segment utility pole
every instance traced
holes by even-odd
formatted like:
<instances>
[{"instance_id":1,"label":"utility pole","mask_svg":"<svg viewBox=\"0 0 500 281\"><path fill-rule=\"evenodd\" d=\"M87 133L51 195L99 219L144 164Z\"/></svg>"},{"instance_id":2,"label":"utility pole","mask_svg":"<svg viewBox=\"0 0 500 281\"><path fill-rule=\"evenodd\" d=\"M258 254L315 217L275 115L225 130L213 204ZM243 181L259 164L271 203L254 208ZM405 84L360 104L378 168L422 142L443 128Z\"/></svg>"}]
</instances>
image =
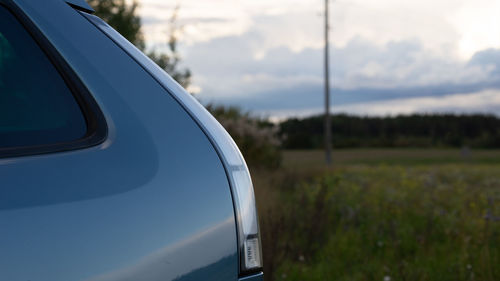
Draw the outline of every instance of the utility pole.
<instances>
[{"instance_id":1,"label":"utility pole","mask_svg":"<svg viewBox=\"0 0 500 281\"><path fill-rule=\"evenodd\" d=\"M332 150L331 129L330 106L330 94L329 71L329 9L328 5L329 0L325 0L325 25L324 34L325 38L324 59L324 78L325 86L324 84L325 104L324 129L325 140L325 157L327 165L331 165L332 160L331 156Z\"/></svg>"}]
</instances>

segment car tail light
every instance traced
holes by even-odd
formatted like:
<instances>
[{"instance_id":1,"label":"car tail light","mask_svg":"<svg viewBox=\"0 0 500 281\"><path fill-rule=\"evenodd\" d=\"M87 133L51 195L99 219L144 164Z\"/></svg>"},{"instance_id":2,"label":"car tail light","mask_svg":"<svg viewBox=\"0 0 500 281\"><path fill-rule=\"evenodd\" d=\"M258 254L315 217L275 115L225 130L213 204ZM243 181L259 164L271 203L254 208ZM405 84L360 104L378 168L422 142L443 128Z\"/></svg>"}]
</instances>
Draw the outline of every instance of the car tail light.
<instances>
[{"instance_id":1,"label":"car tail light","mask_svg":"<svg viewBox=\"0 0 500 281\"><path fill-rule=\"evenodd\" d=\"M242 155L233 140L221 125L217 122L217 128L212 128L213 136L218 147L224 159L229 178L231 182L232 191L238 227L238 237L240 261L240 272L243 273L253 272L262 268L262 262L261 245L258 220L253 185L251 179L250 174Z\"/></svg>"},{"instance_id":2,"label":"car tail light","mask_svg":"<svg viewBox=\"0 0 500 281\"><path fill-rule=\"evenodd\" d=\"M259 229L253 186L248 169L241 155L240 163L236 164L229 164L228 167L232 184L234 202L235 204L238 227L241 268L242 272L249 271L253 271L262 267L261 246L260 242ZM234 144L235 153L241 154Z\"/></svg>"}]
</instances>

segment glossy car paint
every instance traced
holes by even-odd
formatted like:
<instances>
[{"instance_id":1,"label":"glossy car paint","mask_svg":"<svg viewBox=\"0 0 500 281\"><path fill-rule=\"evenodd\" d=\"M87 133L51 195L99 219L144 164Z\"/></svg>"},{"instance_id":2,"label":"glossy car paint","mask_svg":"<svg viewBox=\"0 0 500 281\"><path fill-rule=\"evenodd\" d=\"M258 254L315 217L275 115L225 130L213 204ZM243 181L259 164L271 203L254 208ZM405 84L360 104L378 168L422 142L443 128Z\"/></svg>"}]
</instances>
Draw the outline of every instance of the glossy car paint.
<instances>
[{"instance_id":1,"label":"glossy car paint","mask_svg":"<svg viewBox=\"0 0 500 281\"><path fill-rule=\"evenodd\" d=\"M71 6L60 0L16 0L14 4L23 11L58 51L90 91L104 114L108 128L108 137L104 143L94 147L67 152L14 158L0 159L0 176L2 180L0 191L0 280L17 281L99 280L114 281L137 280L238 280L238 262L235 219L229 183L219 155L205 133L174 97L165 90L165 84L171 83L171 91L181 91L169 80L162 85L145 68ZM262 274L247 278L262 280Z\"/></svg>"},{"instance_id":2,"label":"glossy car paint","mask_svg":"<svg viewBox=\"0 0 500 281\"><path fill-rule=\"evenodd\" d=\"M65 2L71 5L77 9L87 12L92 13L96 11L84 0L65 0Z\"/></svg>"}]
</instances>

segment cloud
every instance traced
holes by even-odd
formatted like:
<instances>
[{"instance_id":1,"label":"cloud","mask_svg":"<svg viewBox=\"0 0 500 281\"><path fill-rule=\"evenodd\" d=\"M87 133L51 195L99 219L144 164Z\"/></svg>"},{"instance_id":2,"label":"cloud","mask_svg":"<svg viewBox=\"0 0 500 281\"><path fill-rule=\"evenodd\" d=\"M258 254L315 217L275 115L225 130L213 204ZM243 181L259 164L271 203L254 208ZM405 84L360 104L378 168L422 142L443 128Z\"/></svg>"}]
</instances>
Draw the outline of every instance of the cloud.
<instances>
[{"instance_id":1,"label":"cloud","mask_svg":"<svg viewBox=\"0 0 500 281\"><path fill-rule=\"evenodd\" d=\"M473 66L484 66L488 67L492 69L492 73L490 73L495 75L500 74L500 49L488 49L481 51L474 54L468 63L468 65Z\"/></svg>"},{"instance_id":2,"label":"cloud","mask_svg":"<svg viewBox=\"0 0 500 281\"><path fill-rule=\"evenodd\" d=\"M366 102L342 105L337 105L332 107L332 112L337 113L346 113L365 116L396 115L401 114L424 113L482 113L500 115L500 90L496 89L490 89L477 92L461 94L455 94L437 97L425 97L403 98L380 101ZM295 116L302 117L322 113L323 107L311 107L292 110L288 109L280 110L274 110L270 116L275 120L280 120L290 116ZM263 111L259 113L267 113L269 112Z\"/></svg>"},{"instance_id":3,"label":"cloud","mask_svg":"<svg viewBox=\"0 0 500 281\"><path fill-rule=\"evenodd\" d=\"M331 53L333 101L338 105L401 98L407 98L423 96L442 96L451 94L472 92L490 88L500 87L500 78L497 74L500 70L500 50L491 49L479 52L468 61L455 60L430 53L416 40L390 42L383 46L378 46L360 38L356 38L341 48L332 48ZM270 50L261 58L255 58L255 53L258 48L258 36L249 35L225 37L187 47L186 62L195 73L194 82L202 88L200 96L201 100L243 105L250 110L264 110L299 109L321 104L323 91L322 60L323 50L309 48L297 53L281 46Z\"/></svg>"},{"instance_id":4,"label":"cloud","mask_svg":"<svg viewBox=\"0 0 500 281\"><path fill-rule=\"evenodd\" d=\"M478 112L499 114L500 110L500 90L496 89L492 89L471 93L459 94L455 94L439 97L421 97L405 99L398 99L382 101L341 106L335 108L335 112L347 112L365 115L383 115L408 114L418 112L422 113L435 112L477 113Z\"/></svg>"},{"instance_id":5,"label":"cloud","mask_svg":"<svg viewBox=\"0 0 500 281\"><path fill-rule=\"evenodd\" d=\"M458 8L456 12L452 14L449 18L453 24L459 35L458 48L459 52L462 57L468 58L480 50L500 47L500 2L491 0L476 0L472 1L464 1Z\"/></svg>"},{"instance_id":6,"label":"cloud","mask_svg":"<svg viewBox=\"0 0 500 281\"><path fill-rule=\"evenodd\" d=\"M425 49L443 56L459 57L465 60L479 50L500 47L500 10L498 0L431 0L409 1L385 0L336 0L331 5L331 32L332 44L337 47L343 47L356 37L361 37L381 47L389 42L417 39ZM182 40L191 44L208 41L216 38L243 34L253 29L259 32L262 38L261 51L266 52L269 48L284 47L297 52L307 48L319 48L323 42L322 34L323 24L322 18L323 8L323 0L276 0L272 1L256 0L231 1L225 0L201 1L183 0L178 20L185 23L185 32ZM164 19L164 23L146 20L146 36L148 40L158 41L162 39L156 34L159 29L164 29L169 15L175 5L175 1L155 0L142 0L140 12L143 17L149 19L153 18Z\"/></svg>"},{"instance_id":7,"label":"cloud","mask_svg":"<svg viewBox=\"0 0 500 281\"><path fill-rule=\"evenodd\" d=\"M493 0L479 0L478 4L471 0L431 0L411 1L389 0L372 1L364 0L336 0L331 7L331 36L332 40L331 55L333 101L336 106L350 106L388 100L428 97L438 97L500 88L500 39L488 40L488 35L497 38L498 28L489 26L500 18L500 10L494 8L499 5ZM198 97L204 102L235 104L254 111L277 112L320 108L323 98L322 1L288 0L267 1L263 0L241 1L217 0L206 2L187 0L182 2L179 21L185 26L180 48L186 65L192 70L194 86L200 90ZM145 29L152 31L149 35L164 40L166 27L159 19L168 17L173 6L160 0L143 0L141 13L147 18Z\"/></svg>"}]
</instances>

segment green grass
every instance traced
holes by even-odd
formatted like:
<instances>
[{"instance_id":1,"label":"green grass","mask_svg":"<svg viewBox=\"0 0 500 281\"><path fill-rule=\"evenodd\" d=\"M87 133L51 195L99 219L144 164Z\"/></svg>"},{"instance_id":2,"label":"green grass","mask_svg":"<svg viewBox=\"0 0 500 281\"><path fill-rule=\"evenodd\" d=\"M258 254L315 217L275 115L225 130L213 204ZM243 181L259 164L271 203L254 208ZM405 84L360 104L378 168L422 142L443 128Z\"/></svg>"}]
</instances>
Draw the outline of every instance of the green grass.
<instances>
[{"instance_id":1,"label":"green grass","mask_svg":"<svg viewBox=\"0 0 500 281\"><path fill-rule=\"evenodd\" d=\"M385 280L481 280L500 280L500 151L472 151L465 159L458 150L364 150L334 151L335 165L331 169L324 167L322 151L287 151L284 156L284 168L274 172L255 171L254 178L261 219L267 280Z\"/></svg>"},{"instance_id":2,"label":"green grass","mask_svg":"<svg viewBox=\"0 0 500 281\"><path fill-rule=\"evenodd\" d=\"M395 165L417 165L440 164L458 163L477 164L500 164L500 150L477 150L463 151L459 149L343 149L333 151L332 156L334 165L348 165L357 164L378 165L382 164ZM324 152L320 150L291 150L284 153L283 162L285 168L320 168L324 167Z\"/></svg>"}]
</instances>

